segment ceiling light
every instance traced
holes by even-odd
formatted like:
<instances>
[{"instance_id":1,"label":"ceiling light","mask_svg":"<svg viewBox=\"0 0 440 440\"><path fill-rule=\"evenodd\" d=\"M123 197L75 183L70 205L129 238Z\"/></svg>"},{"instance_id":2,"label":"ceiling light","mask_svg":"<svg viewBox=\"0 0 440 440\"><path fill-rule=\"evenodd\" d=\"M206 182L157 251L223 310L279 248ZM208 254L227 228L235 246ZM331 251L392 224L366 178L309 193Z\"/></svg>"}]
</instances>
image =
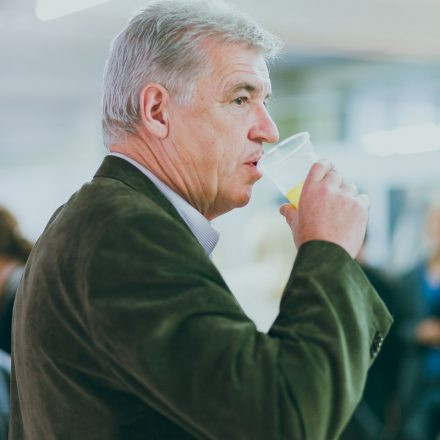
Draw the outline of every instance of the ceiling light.
<instances>
[{"instance_id":1,"label":"ceiling light","mask_svg":"<svg viewBox=\"0 0 440 440\"><path fill-rule=\"evenodd\" d=\"M398 129L392 130L374 132L366 135L362 139L362 146L369 153L381 156L386 156L398 154L413 154L437 150L440 149L440 125L430 123L420 125L404 127Z\"/></svg>"},{"instance_id":2,"label":"ceiling light","mask_svg":"<svg viewBox=\"0 0 440 440\"><path fill-rule=\"evenodd\" d=\"M86 9L99 4L103 3L110 0L36 0L36 14L39 19L43 21L52 20L81 10Z\"/></svg>"}]
</instances>

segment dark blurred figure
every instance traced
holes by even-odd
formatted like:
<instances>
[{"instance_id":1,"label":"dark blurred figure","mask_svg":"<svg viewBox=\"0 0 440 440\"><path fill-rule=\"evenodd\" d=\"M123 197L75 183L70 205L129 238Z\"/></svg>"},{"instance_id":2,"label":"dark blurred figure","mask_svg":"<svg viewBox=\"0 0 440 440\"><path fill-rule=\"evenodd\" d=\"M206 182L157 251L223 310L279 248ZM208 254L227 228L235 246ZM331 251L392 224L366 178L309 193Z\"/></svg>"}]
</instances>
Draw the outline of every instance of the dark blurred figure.
<instances>
[{"instance_id":1,"label":"dark blurred figure","mask_svg":"<svg viewBox=\"0 0 440 440\"><path fill-rule=\"evenodd\" d=\"M32 248L32 244L21 235L16 218L4 207L0 205L0 440L7 440L8 436L9 418L10 365L12 314L15 294L23 272L24 266Z\"/></svg>"},{"instance_id":2,"label":"dark blurred figure","mask_svg":"<svg viewBox=\"0 0 440 440\"><path fill-rule=\"evenodd\" d=\"M394 323L383 345L381 352L377 357L368 374L363 396L351 420L339 440L397 440L399 436L401 411L401 404L398 393L398 373L401 369L403 340L401 340L398 328L402 313L400 309L399 290L396 281L383 271L365 263L363 249L362 249L357 259L368 279L388 308L394 319Z\"/></svg>"},{"instance_id":3,"label":"dark blurred figure","mask_svg":"<svg viewBox=\"0 0 440 440\"><path fill-rule=\"evenodd\" d=\"M9 401L10 379L10 373L11 363L10 356L6 353L0 350L0 440L8 440L9 410Z\"/></svg>"},{"instance_id":4,"label":"dark blurred figure","mask_svg":"<svg viewBox=\"0 0 440 440\"><path fill-rule=\"evenodd\" d=\"M10 354L11 352L11 337L12 311L15 297L15 293L22 275L24 266L31 250L32 244L21 235L16 218L5 208L0 205L0 349Z\"/></svg>"},{"instance_id":5,"label":"dark blurred figure","mask_svg":"<svg viewBox=\"0 0 440 440\"><path fill-rule=\"evenodd\" d=\"M429 208L426 224L426 230L429 248L429 256L402 277L401 282L405 308L404 320L400 328L402 336L406 339L405 352L405 359L402 371L401 382L401 400L405 402L403 438L407 440L434 440L440 433L440 206Z\"/></svg>"}]
</instances>

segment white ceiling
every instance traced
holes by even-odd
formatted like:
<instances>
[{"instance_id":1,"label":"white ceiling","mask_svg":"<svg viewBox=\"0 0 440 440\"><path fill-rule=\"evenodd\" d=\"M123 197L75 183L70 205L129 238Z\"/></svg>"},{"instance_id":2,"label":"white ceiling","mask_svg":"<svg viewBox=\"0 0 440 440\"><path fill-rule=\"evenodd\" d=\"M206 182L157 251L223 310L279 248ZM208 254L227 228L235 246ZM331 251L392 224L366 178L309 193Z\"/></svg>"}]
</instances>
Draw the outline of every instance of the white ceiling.
<instances>
[{"instance_id":1,"label":"white ceiling","mask_svg":"<svg viewBox=\"0 0 440 440\"><path fill-rule=\"evenodd\" d=\"M114 0L53 21L41 22L35 18L33 0L0 0L0 91L2 95L21 93L26 96L30 93L51 94L58 95L69 92L65 86L81 95L94 89L99 78L110 40L122 27L133 12L145 2L138 0ZM324 52L343 52L354 54L425 58L440 60L440 2L435 0L300 0L234 0L242 10L249 12L259 22L282 37L286 43L286 47L294 50ZM34 85L38 82L37 91Z\"/></svg>"}]
</instances>

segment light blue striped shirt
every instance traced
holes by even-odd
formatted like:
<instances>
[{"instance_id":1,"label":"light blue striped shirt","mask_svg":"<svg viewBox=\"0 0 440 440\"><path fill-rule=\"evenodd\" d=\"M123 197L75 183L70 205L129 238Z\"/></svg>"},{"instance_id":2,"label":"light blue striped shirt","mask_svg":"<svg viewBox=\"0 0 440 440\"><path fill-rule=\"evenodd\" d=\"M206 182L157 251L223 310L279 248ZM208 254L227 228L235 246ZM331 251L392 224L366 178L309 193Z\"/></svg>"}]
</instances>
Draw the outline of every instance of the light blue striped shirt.
<instances>
[{"instance_id":1,"label":"light blue striped shirt","mask_svg":"<svg viewBox=\"0 0 440 440\"><path fill-rule=\"evenodd\" d=\"M204 216L184 199L170 188L149 170L131 158L119 153L110 153L110 155L124 159L133 165L149 178L171 203L173 205L208 255L211 255L219 239L219 233Z\"/></svg>"}]
</instances>

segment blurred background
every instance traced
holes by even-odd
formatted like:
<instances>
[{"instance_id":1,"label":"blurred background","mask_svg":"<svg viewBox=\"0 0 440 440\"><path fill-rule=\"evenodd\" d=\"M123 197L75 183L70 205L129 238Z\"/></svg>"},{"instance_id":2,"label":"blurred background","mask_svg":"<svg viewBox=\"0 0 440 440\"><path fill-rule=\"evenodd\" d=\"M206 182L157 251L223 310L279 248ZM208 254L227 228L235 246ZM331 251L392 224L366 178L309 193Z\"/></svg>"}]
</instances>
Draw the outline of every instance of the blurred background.
<instances>
[{"instance_id":1,"label":"blurred background","mask_svg":"<svg viewBox=\"0 0 440 440\"><path fill-rule=\"evenodd\" d=\"M274 97L269 107L283 138L299 131L309 131L319 156L332 158L340 170L370 196L372 204L365 258L373 265L384 266L391 271L403 271L424 253L424 242L418 234L427 204L440 202L438 193L440 148L440 3L433 0L375 0L366 2L347 0L326 1L276 0L271 1L235 0L235 4L285 41L285 48L281 58L271 66ZM105 153L101 140L100 119L101 77L110 42L130 17L146 1L132 0L0 0L0 201L16 214L25 235L36 240L52 212L84 181L90 179ZM289 234L275 208L282 202L274 187L263 179L255 186L254 198L248 207L215 221L223 236L214 258L241 291L242 268L271 253L287 253L293 259ZM291 261L277 271L273 284L282 285L290 266ZM234 247L238 236L243 243L240 253ZM255 289L267 287L255 279ZM249 277L245 276L242 283L247 284ZM256 241L268 241L260 246ZM255 299L254 288L249 292Z\"/></svg>"},{"instance_id":2,"label":"blurred background","mask_svg":"<svg viewBox=\"0 0 440 440\"><path fill-rule=\"evenodd\" d=\"M235 4L285 41L285 50L271 68L274 97L269 107L283 138L299 131L309 131L319 156L332 158L341 171L371 197L371 213L365 257L369 263L395 271L406 270L424 251L424 242L418 233L426 204L440 202L438 193L440 148L440 3L433 0L374 0L366 2L347 0L326 1L280 0L271 1L235 0ZM18 218L24 234L34 240L38 237L52 212L84 181L90 179L105 153L101 140L100 119L101 77L110 41L145 0L0 0L0 203L6 205ZM255 300L254 290L267 287L257 279L252 289L241 285L243 268L272 253L293 256L289 234L277 212L281 199L272 185L263 179L255 186L254 198L248 207L215 221L223 236L214 258L238 290L248 289ZM265 279L273 278L273 284L282 285L291 264L290 260L283 267L263 275ZM237 235L241 240L240 252L236 248ZM243 283L248 285L249 277L243 276Z\"/></svg>"},{"instance_id":3,"label":"blurred background","mask_svg":"<svg viewBox=\"0 0 440 440\"><path fill-rule=\"evenodd\" d=\"M283 138L300 131L308 131L319 155L333 160L344 175L370 196L371 206L368 239L362 255L363 263L397 280L432 252L433 238L426 234L425 222L427 209L440 206L440 2L433 0L333 0L275 0L269 1L233 0L237 6L284 40L285 48L281 56L270 68L274 94L270 110ZM100 120L101 77L110 42L136 10L147 2L135 0L0 0L0 203L14 213L24 235L33 241L38 238L53 211L84 182L90 179L106 152L101 142ZM233 212L214 221L222 236L213 258L245 310L261 330L267 330L276 315L280 296L296 255L289 230L278 212L278 206L284 201L270 182L264 178L255 185L253 199L247 207Z\"/></svg>"}]
</instances>

